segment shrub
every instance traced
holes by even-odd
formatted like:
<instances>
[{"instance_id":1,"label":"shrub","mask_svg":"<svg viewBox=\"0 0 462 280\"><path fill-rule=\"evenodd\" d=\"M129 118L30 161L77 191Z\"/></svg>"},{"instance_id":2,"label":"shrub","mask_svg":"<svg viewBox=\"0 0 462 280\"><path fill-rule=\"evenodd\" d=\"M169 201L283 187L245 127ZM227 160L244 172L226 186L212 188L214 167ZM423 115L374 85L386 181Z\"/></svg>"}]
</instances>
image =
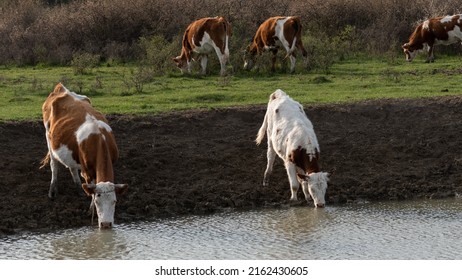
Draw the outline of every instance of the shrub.
<instances>
[{"instance_id":1,"label":"shrub","mask_svg":"<svg viewBox=\"0 0 462 280\"><path fill-rule=\"evenodd\" d=\"M157 35L150 37L144 37L140 38L139 45L142 54L141 56L141 60L144 65L152 66L152 69L155 75L162 75L170 72L176 69L172 60L172 58L176 56L180 53L181 49L181 36L176 36L170 43L162 36Z\"/></svg>"},{"instance_id":2,"label":"shrub","mask_svg":"<svg viewBox=\"0 0 462 280\"><path fill-rule=\"evenodd\" d=\"M86 53L99 56L101 60L107 61L124 62L148 60L159 67L159 73L168 72L171 66L166 57L179 51L179 41L187 25L195 19L208 16L225 16L231 23L233 34L230 44L230 63L235 70L241 68L242 60L242 51L249 42L259 25L269 17L277 15L297 15L301 17L305 36L316 36L323 33L330 41L345 37L336 43L351 42L345 50L368 52L382 54L406 41L417 23L429 17L457 13L462 11L462 2L457 0L436 1L432 0L388 0L374 1L352 0L295 0L291 1L269 0L265 1L255 0L242 1L238 0L134 0L25 0L19 1L5 0L0 3L0 63L33 64L41 63L60 64L68 64L73 61L75 53ZM158 47L158 53L153 49Z\"/></svg>"},{"instance_id":3,"label":"shrub","mask_svg":"<svg viewBox=\"0 0 462 280\"><path fill-rule=\"evenodd\" d=\"M90 69L98 66L100 61L100 57L101 56L88 53L75 53L71 62L71 65L73 69L75 74L83 75L84 74Z\"/></svg>"}]
</instances>

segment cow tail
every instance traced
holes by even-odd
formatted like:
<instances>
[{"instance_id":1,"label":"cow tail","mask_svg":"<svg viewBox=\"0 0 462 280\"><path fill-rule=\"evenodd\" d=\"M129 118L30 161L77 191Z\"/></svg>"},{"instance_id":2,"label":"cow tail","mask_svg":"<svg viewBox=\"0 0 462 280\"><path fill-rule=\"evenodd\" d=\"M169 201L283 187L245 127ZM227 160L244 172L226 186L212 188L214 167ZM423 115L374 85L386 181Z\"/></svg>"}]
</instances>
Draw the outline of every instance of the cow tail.
<instances>
[{"instance_id":1,"label":"cow tail","mask_svg":"<svg viewBox=\"0 0 462 280\"><path fill-rule=\"evenodd\" d=\"M229 23L224 17L220 17L219 20L223 25L224 31L225 29L225 33L229 38L231 35L231 27Z\"/></svg>"},{"instance_id":2,"label":"cow tail","mask_svg":"<svg viewBox=\"0 0 462 280\"><path fill-rule=\"evenodd\" d=\"M40 165L39 169L42 169L49 164L50 160L50 153L49 151L45 157L44 157L40 163Z\"/></svg>"},{"instance_id":3,"label":"cow tail","mask_svg":"<svg viewBox=\"0 0 462 280\"><path fill-rule=\"evenodd\" d=\"M267 121L268 112L266 112L265 115L262 125L259 130L257 136L256 140L255 141L257 145L260 145L265 135L268 125L268 119Z\"/></svg>"},{"instance_id":4,"label":"cow tail","mask_svg":"<svg viewBox=\"0 0 462 280\"><path fill-rule=\"evenodd\" d=\"M295 34L296 36L301 33L302 26L301 28L300 18L299 17L295 17L294 20L294 26Z\"/></svg>"},{"instance_id":5,"label":"cow tail","mask_svg":"<svg viewBox=\"0 0 462 280\"><path fill-rule=\"evenodd\" d=\"M301 34L302 28L301 24L300 19L299 17L295 17L293 22L295 33L294 39L293 43L291 47L292 52L294 52L296 48L298 38L301 38Z\"/></svg>"}]
</instances>

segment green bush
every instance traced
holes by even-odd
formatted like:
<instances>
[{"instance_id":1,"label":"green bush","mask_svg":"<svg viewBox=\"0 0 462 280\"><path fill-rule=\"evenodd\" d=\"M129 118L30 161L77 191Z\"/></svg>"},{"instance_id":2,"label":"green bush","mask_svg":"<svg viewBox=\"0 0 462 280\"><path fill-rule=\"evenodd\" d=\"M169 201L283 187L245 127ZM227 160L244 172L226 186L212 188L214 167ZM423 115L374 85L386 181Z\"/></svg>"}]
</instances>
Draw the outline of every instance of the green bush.
<instances>
[{"instance_id":1,"label":"green bush","mask_svg":"<svg viewBox=\"0 0 462 280\"><path fill-rule=\"evenodd\" d=\"M260 24L269 17L279 15L297 15L301 17L304 35L312 37L323 34L318 43L324 43L337 46L337 52L354 51L382 54L391 48L390 42L397 42L398 47L405 42L417 24L430 17L457 13L462 10L462 2L458 0L435 1L431 0L388 0L374 1L352 0L307 0L303 1L257 0L242 1L238 0L97 0L25 0L19 1L5 0L0 3L0 64L14 63L18 65L53 64L69 65L75 58L74 53L86 53L99 56L100 60L107 62L140 62L156 65L159 73L170 72L172 65L168 57L179 54L181 38L185 29L192 21L202 17L223 15L231 23L233 34L230 43L230 67L235 71L242 68L242 52L248 44ZM454 54L462 50L454 45L443 49ZM328 66L331 62L324 56L318 64ZM211 71L216 72L216 62L210 61ZM340 58L348 53L340 54Z\"/></svg>"},{"instance_id":2,"label":"green bush","mask_svg":"<svg viewBox=\"0 0 462 280\"><path fill-rule=\"evenodd\" d=\"M143 65L152 66L152 72L156 75L163 75L172 72L176 67L171 59L176 56L180 54L181 48L181 37L179 36L175 37L170 43L163 37L159 35L156 35L151 37L144 37L140 38L139 42L139 46L141 50L141 61Z\"/></svg>"},{"instance_id":3,"label":"green bush","mask_svg":"<svg viewBox=\"0 0 462 280\"><path fill-rule=\"evenodd\" d=\"M75 74L82 75L88 72L90 68L94 68L98 66L100 62L100 55L87 53L75 53L72 58L71 65L73 69Z\"/></svg>"}]
</instances>

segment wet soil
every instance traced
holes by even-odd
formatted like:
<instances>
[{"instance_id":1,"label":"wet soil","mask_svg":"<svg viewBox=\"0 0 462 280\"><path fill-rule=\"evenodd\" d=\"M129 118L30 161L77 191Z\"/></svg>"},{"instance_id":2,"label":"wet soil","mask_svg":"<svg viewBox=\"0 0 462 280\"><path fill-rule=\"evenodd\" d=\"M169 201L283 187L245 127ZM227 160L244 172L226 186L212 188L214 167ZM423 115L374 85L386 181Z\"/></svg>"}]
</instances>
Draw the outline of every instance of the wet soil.
<instances>
[{"instance_id":1,"label":"wet soil","mask_svg":"<svg viewBox=\"0 0 462 280\"><path fill-rule=\"evenodd\" d=\"M261 146L256 146L254 140L265 113L266 105L241 108L230 108L207 111L191 111L152 116L108 116L118 143L120 157L115 166L116 183L129 183L129 192L118 198L115 219L118 224L139 220L177 215L213 213L227 209L252 209L266 207L314 207L304 201L301 189L299 195L300 205L289 205L290 191L282 160L277 159L269 188L261 185L266 164L266 139ZM462 193L462 96L411 100L378 100L352 104L305 106L306 111L314 126L321 148L321 168L326 171L336 169L327 191L327 206L360 201L397 200L452 197ZM7 235L25 231L45 231L91 225L91 215L89 211L90 200L83 191L73 185L70 173L62 166L59 176L59 195L54 201L47 197L51 175L50 168L39 169L40 162L47 152L43 126L40 121L24 122L8 122L0 124L0 235Z\"/></svg>"}]
</instances>

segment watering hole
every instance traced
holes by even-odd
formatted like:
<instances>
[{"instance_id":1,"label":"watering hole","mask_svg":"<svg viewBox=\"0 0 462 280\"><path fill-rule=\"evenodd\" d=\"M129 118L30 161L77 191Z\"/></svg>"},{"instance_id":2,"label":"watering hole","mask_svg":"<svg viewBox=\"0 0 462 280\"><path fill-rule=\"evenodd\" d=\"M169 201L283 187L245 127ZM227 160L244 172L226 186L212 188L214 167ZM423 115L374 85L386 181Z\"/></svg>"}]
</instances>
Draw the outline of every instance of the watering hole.
<instances>
[{"instance_id":1,"label":"watering hole","mask_svg":"<svg viewBox=\"0 0 462 280\"><path fill-rule=\"evenodd\" d=\"M187 216L115 225L114 229L101 231L94 227L84 227L47 233L24 233L10 236L0 239L0 259L189 259L462 259L462 200L457 198L449 199L393 202L356 203L319 209L308 207L295 207L242 212L238 211L202 216Z\"/></svg>"}]
</instances>

